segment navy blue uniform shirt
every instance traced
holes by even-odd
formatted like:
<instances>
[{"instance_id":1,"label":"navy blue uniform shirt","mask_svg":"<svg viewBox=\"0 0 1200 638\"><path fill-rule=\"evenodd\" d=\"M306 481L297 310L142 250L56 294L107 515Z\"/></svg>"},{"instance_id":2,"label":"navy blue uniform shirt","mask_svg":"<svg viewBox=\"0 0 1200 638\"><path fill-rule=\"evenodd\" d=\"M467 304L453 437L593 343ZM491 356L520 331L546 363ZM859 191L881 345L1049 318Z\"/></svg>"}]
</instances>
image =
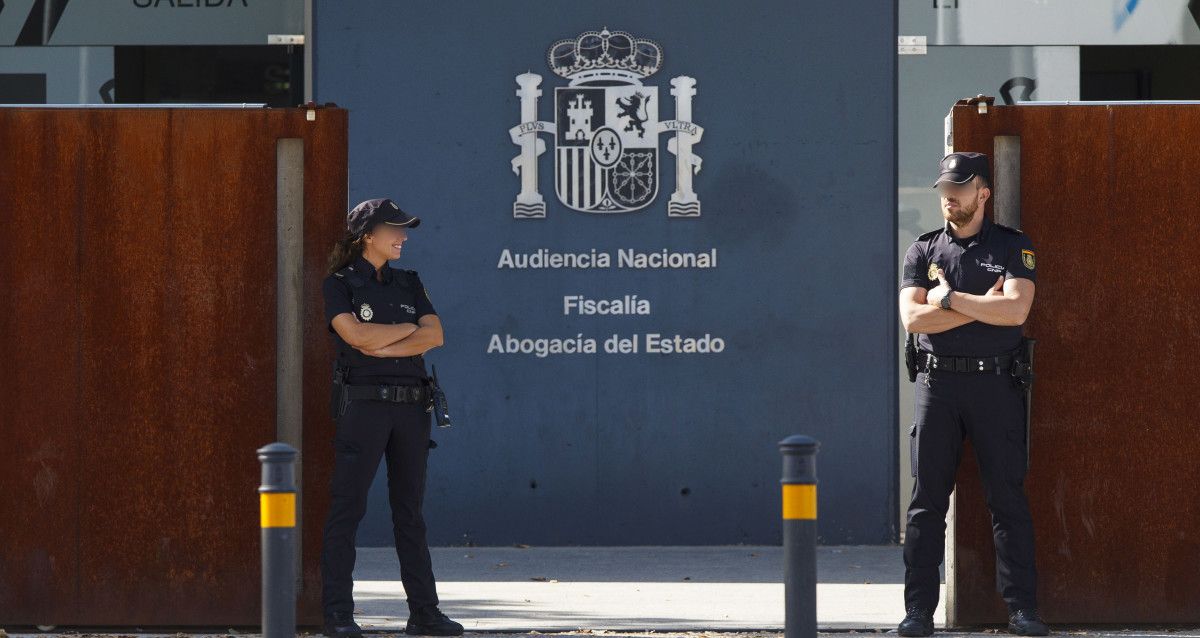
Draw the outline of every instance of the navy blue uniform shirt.
<instances>
[{"instance_id":1,"label":"navy blue uniform shirt","mask_svg":"<svg viewBox=\"0 0 1200 638\"><path fill-rule=\"evenodd\" d=\"M955 239L946 224L943 228L919 236L906 252L900 289L915 286L929 290L937 286L936 268L944 270L947 281L953 290L976 295L985 295L1002 275L1005 279L1022 278L1035 281L1035 262L1032 244L1028 236L1017 230L994 223L985 217L980 232L971 238ZM993 356L1007 353L1019 346L1022 334L1022 326L996 326L976 321L939 333L917 335L920 349L944 356Z\"/></svg>"},{"instance_id":2,"label":"navy blue uniform shirt","mask_svg":"<svg viewBox=\"0 0 1200 638\"><path fill-rule=\"evenodd\" d=\"M389 324L406 323L417 323L422 316L437 314L416 272L391 268L386 262L379 270L382 281L376 279L376 270L370 262L360 256L349 266L325 278L322 288L325 306L325 315L329 331L333 334L339 355L349 369L348 382L352 384L411 384L427 377L423 356L380 358L363 354L349 345L334 330L331 324L333 318L342 313L353 313L360 322Z\"/></svg>"}]
</instances>

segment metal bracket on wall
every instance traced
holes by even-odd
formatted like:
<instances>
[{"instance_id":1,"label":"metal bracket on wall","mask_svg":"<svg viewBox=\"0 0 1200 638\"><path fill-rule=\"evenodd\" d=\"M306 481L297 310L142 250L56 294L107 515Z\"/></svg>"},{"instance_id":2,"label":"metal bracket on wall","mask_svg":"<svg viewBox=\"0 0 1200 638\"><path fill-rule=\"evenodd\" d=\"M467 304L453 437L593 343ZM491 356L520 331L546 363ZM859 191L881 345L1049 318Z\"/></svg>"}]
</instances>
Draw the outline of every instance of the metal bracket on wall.
<instances>
[{"instance_id":1,"label":"metal bracket on wall","mask_svg":"<svg viewBox=\"0 0 1200 638\"><path fill-rule=\"evenodd\" d=\"M269 34L267 38L267 45L303 45L305 42L305 35L301 34Z\"/></svg>"},{"instance_id":2,"label":"metal bracket on wall","mask_svg":"<svg viewBox=\"0 0 1200 638\"><path fill-rule=\"evenodd\" d=\"M966 98L956 102L954 106L976 106L979 114L987 114L990 107L995 103L995 97L979 94L972 98Z\"/></svg>"},{"instance_id":3,"label":"metal bracket on wall","mask_svg":"<svg viewBox=\"0 0 1200 638\"><path fill-rule=\"evenodd\" d=\"M898 36L898 55L923 55L927 54L927 40L926 36Z\"/></svg>"}]
</instances>

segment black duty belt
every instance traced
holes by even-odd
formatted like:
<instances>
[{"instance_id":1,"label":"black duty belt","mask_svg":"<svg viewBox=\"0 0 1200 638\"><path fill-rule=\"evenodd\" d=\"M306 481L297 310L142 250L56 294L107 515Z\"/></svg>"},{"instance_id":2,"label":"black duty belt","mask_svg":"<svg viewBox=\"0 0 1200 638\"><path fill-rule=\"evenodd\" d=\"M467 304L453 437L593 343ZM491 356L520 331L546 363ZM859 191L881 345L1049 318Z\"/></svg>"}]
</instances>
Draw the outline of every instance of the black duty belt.
<instances>
[{"instance_id":1,"label":"black duty belt","mask_svg":"<svg viewBox=\"0 0 1200 638\"><path fill-rule=\"evenodd\" d=\"M1004 374L1010 372L1014 356L1007 354L997 356L977 357L963 357L941 356L922 351L918 358L918 366L921 371L942 371Z\"/></svg>"},{"instance_id":2,"label":"black duty belt","mask_svg":"<svg viewBox=\"0 0 1200 638\"><path fill-rule=\"evenodd\" d=\"M428 402L429 398L428 388L421 386L393 385L346 385L346 390L348 400L369 400L400 403L408 403L423 404Z\"/></svg>"}]
</instances>

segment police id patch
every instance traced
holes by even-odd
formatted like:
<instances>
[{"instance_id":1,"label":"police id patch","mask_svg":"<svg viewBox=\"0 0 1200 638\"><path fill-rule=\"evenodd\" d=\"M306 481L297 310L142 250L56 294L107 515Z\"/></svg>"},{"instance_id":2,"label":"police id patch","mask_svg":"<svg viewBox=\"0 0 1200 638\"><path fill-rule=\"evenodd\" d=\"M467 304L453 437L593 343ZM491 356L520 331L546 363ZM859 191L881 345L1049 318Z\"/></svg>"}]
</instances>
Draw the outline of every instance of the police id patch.
<instances>
[{"instance_id":1,"label":"police id patch","mask_svg":"<svg viewBox=\"0 0 1200 638\"><path fill-rule=\"evenodd\" d=\"M1035 269L1035 258L1033 250L1023 249L1021 253L1023 263L1026 268L1031 271Z\"/></svg>"},{"instance_id":2,"label":"police id patch","mask_svg":"<svg viewBox=\"0 0 1200 638\"><path fill-rule=\"evenodd\" d=\"M937 263L931 263L928 272L928 279L935 281L938 279L938 267Z\"/></svg>"},{"instance_id":3,"label":"police id patch","mask_svg":"<svg viewBox=\"0 0 1200 638\"><path fill-rule=\"evenodd\" d=\"M370 321L373 316L373 311L369 304L363 303L360 307L360 318L365 321Z\"/></svg>"}]
</instances>

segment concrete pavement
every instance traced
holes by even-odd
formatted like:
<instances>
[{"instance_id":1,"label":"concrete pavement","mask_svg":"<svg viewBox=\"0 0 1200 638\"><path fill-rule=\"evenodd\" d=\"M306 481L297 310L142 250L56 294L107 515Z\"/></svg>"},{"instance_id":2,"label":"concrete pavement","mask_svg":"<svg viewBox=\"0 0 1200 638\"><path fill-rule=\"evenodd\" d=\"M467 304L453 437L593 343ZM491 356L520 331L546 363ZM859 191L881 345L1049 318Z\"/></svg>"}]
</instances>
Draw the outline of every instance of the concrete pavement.
<instances>
[{"instance_id":1,"label":"concrete pavement","mask_svg":"<svg viewBox=\"0 0 1200 638\"><path fill-rule=\"evenodd\" d=\"M443 611L474 632L569 631L579 629L618 631L760 630L777 631L783 628L782 548L735 546L731 547L513 548L437 548L432 551ZM903 616L903 564L899 546L818 547L818 622L823 629L893 629ZM391 548L359 548L355 592L359 623L377 630L402 629L407 617L397 560ZM938 609L938 623L944 622L944 610Z\"/></svg>"},{"instance_id":2,"label":"concrete pavement","mask_svg":"<svg viewBox=\"0 0 1200 638\"><path fill-rule=\"evenodd\" d=\"M593 636L608 638L782 638L783 619L782 552L780 547L738 547L504 548L437 548L432 551L444 611L464 624L471 638L529 638ZM902 616L903 565L900 547L818 547L818 623L823 637L895 635L895 627ZM355 575L356 619L374 636L402 635L407 612L396 556L391 548L359 548ZM215 630L189 633L146 633L130 628L120 632L0 633L0 638L166 638L259 638L259 634ZM1055 634L1092 638L1200 638L1200 629L1084 630L1057 627ZM940 634L958 638L995 638L1006 633L996 629L970 632L944 631L944 610L939 608L936 617Z\"/></svg>"}]
</instances>

